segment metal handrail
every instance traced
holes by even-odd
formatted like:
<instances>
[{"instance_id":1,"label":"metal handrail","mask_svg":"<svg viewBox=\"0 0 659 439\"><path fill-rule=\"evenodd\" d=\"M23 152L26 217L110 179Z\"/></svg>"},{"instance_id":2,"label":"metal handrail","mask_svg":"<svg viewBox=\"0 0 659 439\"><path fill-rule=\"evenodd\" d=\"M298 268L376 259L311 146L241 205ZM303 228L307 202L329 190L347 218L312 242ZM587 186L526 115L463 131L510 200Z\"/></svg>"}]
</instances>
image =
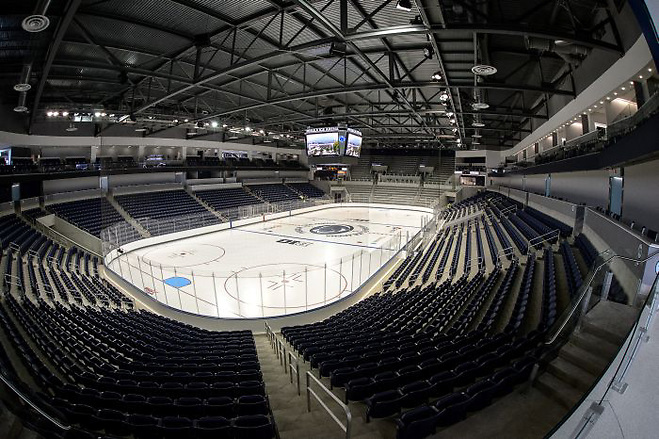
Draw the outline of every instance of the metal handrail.
<instances>
[{"instance_id":1,"label":"metal handrail","mask_svg":"<svg viewBox=\"0 0 659 439\"><path fill-rule=\"evenodd\" d=\"M296 383L298 394L298 396L301 395L300 377L299 368L299 357L293 354L292 350L288 350L287 353L288 362L288 366L290 374L290 381L293 385L293 376L295 373L296 379ZM295 364L292 362L295 361Z\"/></svg>"},{"instance_id":2,"label":"metal handrail","mask_svg":"<svg viewBox=\"0 0 659 439\"><path fill-rule=\"evenodd\" d=\"M311 412L311 394L331 417L341 428L346 434L346 439L350 439L351 433L352 414L349 407L345 404L324 385L320 380L313 376L312 372L307 370L306 377L307 405L308 412ZM319 395L310 387L310 380L312 380L319 385L321 389L335 401L343 410L346 416L346 421L345 426L343 423L321 399Z\"/></svg>"},{"instance_id":3,"label":"metal handrail","mask_svg":"<svg viewBox=\"0 0 659 439\"><path fill-rule=\"evenodd\" d=\"M638 259L616 254L608 258L595 268L592 271L587 282L584 282L581 287L581 293L578 299L574 303L567 316L563 321L559 328L549 340L545 342L545 345L552 345L563 331L585 297L586 297L591 285L600 269L614 259L618 259L633 262L637 264L643 263L654 257L659 255L659 250L643 259Z\"/></svg>"},{"instance_id":4,"label":"metal handrail","mask_svg":"<svg viewBox=\"0 0 659 439\"><path fill-rule=\"evenodd\" d=\"M0 373L0 380L15 393L18 397L41 415L60 429L66 431L70 430L71 426L60 423L59 421L48 414L34 403L21 391L2 373Z\"/></svg>"},{"instance_id":5,"label":"metal handrail","mask_svg":"<svg viewBox=\"0 0 659 439\"><path fill-rule=\"evenodd\" d=\"M559 238L557 237L561 234L560 233L559 229L555 229L540 235L536 236L536 237L529 240L528 241L528 245L529 249L528 254L531 252L530 247L533 247L548 240L553 238L554 237ZM540 240L536 242L533 242L537 240Z\"/></svg>"}]
</instances>

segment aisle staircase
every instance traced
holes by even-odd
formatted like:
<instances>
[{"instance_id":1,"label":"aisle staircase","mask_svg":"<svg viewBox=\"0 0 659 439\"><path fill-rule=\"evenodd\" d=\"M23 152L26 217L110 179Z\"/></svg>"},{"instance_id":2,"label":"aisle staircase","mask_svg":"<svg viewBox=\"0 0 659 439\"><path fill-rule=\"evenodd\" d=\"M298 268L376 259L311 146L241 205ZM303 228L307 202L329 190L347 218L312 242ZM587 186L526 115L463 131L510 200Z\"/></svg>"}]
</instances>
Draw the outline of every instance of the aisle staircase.
<instances>
[{"instance_id":1,"label":"aisle staircase","mask_svg":"<svg viewBox=\"0 0 659 439\"><path fill-rule=\"evenodd\" d=\"M567 343L560 350L557 357L548 365L546 372L541 375L533 385L562 406L568 409L578 402L608 366L615 357L637 315L637 310L629 306L609 301L600 301L583 319L581 329L574 332Z\"/></svg>"},{"instance_id":2,"label":"aisle staircase","mask_svg":"<svg viewBox=\"0 0 659 439\"><path fill-rule=\"evenodd\" d=\"M186 192L193 198L208 211L218 218L221 222L225 222L229 220L228 219L218 212L211 206L199 197L195 195L197 194L188 187L185 188Z\"/></svg>"},{"instance_id":3,"label":"aisle staircase","mask_svg":"<svg viewBox=\"0 0 659 439\"><path fill-rule=\"evenodd\" d=\"M108 193L106 197L109 203L120 213L123 218L139 232L142 236L146 238L152 235L136 220L131 216L128 213L116 200L113 195Z\"/></svg>"}]
</instances>

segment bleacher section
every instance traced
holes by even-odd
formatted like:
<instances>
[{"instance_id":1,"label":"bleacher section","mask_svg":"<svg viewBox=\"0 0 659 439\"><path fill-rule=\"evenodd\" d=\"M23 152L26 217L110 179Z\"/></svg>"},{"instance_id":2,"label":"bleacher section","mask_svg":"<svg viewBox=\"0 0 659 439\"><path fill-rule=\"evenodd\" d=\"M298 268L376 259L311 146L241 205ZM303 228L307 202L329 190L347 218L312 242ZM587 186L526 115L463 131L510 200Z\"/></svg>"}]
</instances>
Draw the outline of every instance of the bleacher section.
<instances>
[{"instance_id":1,"label":"bleacher section","mask_svg":"<svg viewBox=\"0 0 659 439\"><path fill-rule=\"evenodd\" d=\"M246 191L241 187L238 188L202 190L200 190L195 192L195 196L197 197L214 209L218 211L221 211L238 207L262 203L262 201Z\"/></svg>"},{"instance_id":2,"label":"bleacher section","mask_svg":"<svg viewBox=\"0 0 659 439\"><path fill-rule=\"evenodd\" d=\"M414 204L414 200L416 200L419 188L416 186L392 186L379 184L374 186L374 190L371 199L373 203L407 205Z\"/></svg>"},{"instance_id":3,"label":"bleacher section","mask_svg":"<svg viewBox=\"0 0 659 439\"><path fill-rule=\"evenodd\" d=\"M382 284L382 290L319 322L281 328L282 337L300 358L297 368L305 364L332 389L365 412L365 420L395 417L396 439L421 439L458 422L513 393L520 395L519 385L528 381L536 365L551 354L544 343L584 280L584 268L592 268L598 253L582 234L570 246L571 228L550 217L526 210L500 194L484 192L453 205L441 215L449 224L400 252L401 260ZM62 413L81 439L118 436L151 439L228 437L236 439L270 439L278 436L251 332L212 332L134 309L133 302L100 276L99 259L75 247L66 247L46 237L14 214L0 218L1 271L4 289L0 298L0 330L10 350L0 357L0 364L17 382L19 367L28 379L27 392ZM119 204L135 217L169 218L163 207L177 211L184 205L201 213L210 213L183 190L116 196ZM214 209L252 197L241 188L195 193ZM263 198L277 200L293 190L283 185L249 186ZM548 230L560 230L557 238L527 249L529 239ZM375 185L374 202L380 196ZM353 186L370 190L371 185Z\"/></svg>"},{"instance_id":4,"label":"bleacher section","mask_svg":"<svg viewBox=\"0 0 659 439\"><path fill-rule=\"evenodd\" d=\"M384 150L374 149L376 150L363 149L357 164L350 167L350 175L352 180L371 179L371 169L373 164L383 165L388 167L387 174L396 175L419 175L419 166L433 167L433 173L426 176L426 182L434 184L447 184L448 180L454 176L455 166L455 156L453 152L449 151L441 151L432 153L421 151L412 151Z\"/></svg>"},{"instance_id":5,"label":"bleacher section","mask_svg":"<svg viewBox=\"0 0 659 439\"><path fill-rule=\"evenodd\" d=\"M12 282L6 283L0 298L0 331L8 349L0 358L3 374L17 384L32 399L73 427L67 434L67 438L117 437L154 438L208 437L275 438L275 428L261 373L253 337L250 331L217 332L200 329L144 311L135 311L131 300L100 278L98 269L99 259L73 247L67 249L38 232L15 216L1 218L0 239L2 243L13 242L16 246L3 257L8 273L16 273ZM23 271L27 272L27 282L20 281Z\"/></svg>"},{"instance_id":6,"label":"bleacher section","mask_svg":"<svg viewBox=\"0 0 659 439\"><path fill-rule=\"evenodd\" d=\"M278 184L262 184L260 185L249 185L248 187L251 192L258 197L259 197L270 203L276 203L280 202L300 200L300 195L284 185Z\"/></svg>"},{"instance_id":7,"label":"bleacher section","mask_svg":"<svg viewBox=\"0 0 659 439\"><path fill-rule=\"evenodd\" d=\"M189 218L188 227L192 228L207 224L218 223L219 219L198 202L184 190L168 190L115 196L115 199L126 212L148 230L152 234L160 234L169 233L176 230L157 227L158 220L162 220L185 216ZM178 228L186 227L182 222Z\"/></svg>"},{"instance_id":8,"label":"bleacher section","mask_svg":"<svg viewBox=\"0 0 659 439\"><path fill-rule=\"evenodd\" d=\"M370 202L372 192L375 187L371 184L350 184L346 183L344 186L348 192L351 197L353 202Z\"/></svg>"},{"instance_id":9,"label":"bleacher section","mask_svg":"<svg viewBox=\"0 0 659 439\"><path fill-rule=\"evenodd\" d=\"M63 219L97 237L100 237L101 231L107 227L121 223L126 223L121 214L104 198L94 198L49 205L47 209ZM135 229L133 233L138 233Z\"/></svg>"},{"instance_id":10,"label":"bleacher section","mask_svg":"<svg viewBox=\"0 0 659 439\"><path fill-rule=\"evenodd\" d=\"M309 183L287 183L288 188L289 187L303 196L309 198L323 198L326 194L322 190L313 185Z\"/></svg>"}]
</instances>

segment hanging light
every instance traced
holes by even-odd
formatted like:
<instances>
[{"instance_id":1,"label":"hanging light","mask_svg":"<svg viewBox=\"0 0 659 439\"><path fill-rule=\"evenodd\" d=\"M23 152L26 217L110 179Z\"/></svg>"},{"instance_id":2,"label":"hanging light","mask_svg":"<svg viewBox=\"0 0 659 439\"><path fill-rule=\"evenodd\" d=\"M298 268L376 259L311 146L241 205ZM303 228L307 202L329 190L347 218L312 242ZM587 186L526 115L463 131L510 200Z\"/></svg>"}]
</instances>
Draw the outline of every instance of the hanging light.
<instances>
[{"instance_id":1,"label":"hanging light","mask_svg":"<svg viewBox=\"0 0 659 439\"><path fill-rule=\"evenodd\" d=\"M441 72L438 71L431 75L431 79L435 81L440 81L442 79Z\"/></svg>"},{"instance_id":2,"label":"hanging light","mask_svg":"<svg viewBox=\"0 0 659 439\"><path fill-rule=\"evenodd\" d=\"M402 10L408 12L410 12L412 8L411 0L397 0L396 5L396 9Z\"/></svg>"}]
</instances>

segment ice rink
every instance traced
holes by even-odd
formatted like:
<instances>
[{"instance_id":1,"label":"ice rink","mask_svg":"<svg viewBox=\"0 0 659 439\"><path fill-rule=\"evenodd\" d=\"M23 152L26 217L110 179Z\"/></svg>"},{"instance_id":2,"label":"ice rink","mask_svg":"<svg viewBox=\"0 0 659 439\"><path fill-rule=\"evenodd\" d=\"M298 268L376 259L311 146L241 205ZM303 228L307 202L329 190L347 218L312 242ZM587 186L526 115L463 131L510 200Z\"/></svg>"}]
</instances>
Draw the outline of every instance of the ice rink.
<instances>
[{"instance_id":1,"label":"ice rink","mask_svg":"<svg viewBox=\"0 0 659 439\"><path fill-rule=\"evenodd\" d=\"M191 313L228 318L249 318L290 314L319 307L349 295L398 252L401 247L420 230L424 221L429 221L431 214L412 208L341 207L300 214L141 248L125 254L109 264L114 271L162 303Z\"/></svg>"}]
</instances>

